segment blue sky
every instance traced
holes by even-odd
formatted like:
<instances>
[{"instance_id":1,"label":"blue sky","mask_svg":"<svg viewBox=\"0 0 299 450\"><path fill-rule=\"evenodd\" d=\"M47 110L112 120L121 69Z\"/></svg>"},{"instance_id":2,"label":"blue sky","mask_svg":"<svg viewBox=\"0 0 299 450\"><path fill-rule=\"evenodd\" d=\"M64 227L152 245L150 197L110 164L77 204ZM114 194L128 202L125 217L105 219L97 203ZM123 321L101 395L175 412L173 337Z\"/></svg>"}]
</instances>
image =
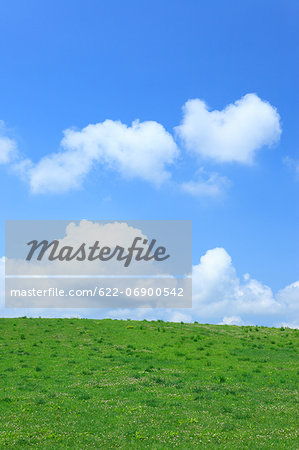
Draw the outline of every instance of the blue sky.
<instances>
[{"instance_id":1,"label":"blue sky","mask_svg":"<svg viewBox=\"0 0 299 450\"><path fill-rule=\"evenodd\" d=\"M246 273L270 288L275 293L298 280L298 106L298 1L241 1L131 1L54 1L50 2L3 0L0 7L0 119L4 122L1 133L15 144L17 150L8 162L0 165L1 211L1 230L0 255L4 255L4 221L12 219L193 219L193 262L196 266L208 250L221 247L229 254L239 277ZM152 121L162 125L177 147L178 155L164 165L170 179L160 184L135 174L127 178L125 168L114 163L92 163L76 186L51 192L30 187L31 172L43 157L58 153L64 130L74 127L79 132L90 124L102 123L108 118L130 126L133 120ZM263 136L253 147L252 157L240 162L235 158L203 157L202 147L193 150L173 131L183 120L182 106L190 99L199 99L207 104L210 111L221 110L241 99L248 93L256 93L257 115L252 127L241 135L245 144L258 131ZM217 186L217 192L192 194L182 186L208 179ZM265 124L270 130L264 136L259 113L264 101L271 106ZM280 117L281 136L275 138L275 108ZM233 135L241 128L236 124Z\"/></svg>"}]
</instances>

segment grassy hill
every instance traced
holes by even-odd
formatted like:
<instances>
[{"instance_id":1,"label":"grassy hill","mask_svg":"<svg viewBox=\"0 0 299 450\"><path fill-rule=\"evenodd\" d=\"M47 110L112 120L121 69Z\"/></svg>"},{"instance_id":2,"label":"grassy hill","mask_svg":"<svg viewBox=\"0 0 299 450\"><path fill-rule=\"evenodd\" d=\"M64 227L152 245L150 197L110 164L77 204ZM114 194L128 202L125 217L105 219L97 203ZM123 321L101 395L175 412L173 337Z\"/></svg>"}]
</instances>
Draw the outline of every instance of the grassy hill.
<instances>
[{"instance_id":1,"label":"grassy hill","mask_svg":"<svg viewBox=\"0 0 299 450\"><path fill-rule=\"evenodd\" d=\"M299 447L296 438L296 376L298 372L298 330L254 327L219 326L162 322L70 319L21 319L0 319L0 447L16 448L37 447L53 449L58 448L143 448L162 449L175 447L184 449L195 448L259 448L294 449Z\"/></svg>"}]
</instances>

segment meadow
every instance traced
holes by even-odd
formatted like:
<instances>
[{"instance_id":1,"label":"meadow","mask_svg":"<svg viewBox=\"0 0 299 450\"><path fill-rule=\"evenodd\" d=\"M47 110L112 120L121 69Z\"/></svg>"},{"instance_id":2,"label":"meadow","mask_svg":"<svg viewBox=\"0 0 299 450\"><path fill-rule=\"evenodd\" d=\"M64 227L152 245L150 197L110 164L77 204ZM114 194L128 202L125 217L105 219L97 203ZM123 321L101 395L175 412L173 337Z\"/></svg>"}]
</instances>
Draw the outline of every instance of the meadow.
<instances>
[{"instance_id":1,"label":"meadow","mask_svg":"<svg viewBox=\"0 0 299 450\"><path fill-rule=\"evenodd\" d=\"M93 448L210 449L220 448L253 449L298 449L297 420L298 330L249 326L245 327L176 323L153 321L18 318L0 320L0 447L4 448L87 449Z\"/></svg>"}]
</instances>

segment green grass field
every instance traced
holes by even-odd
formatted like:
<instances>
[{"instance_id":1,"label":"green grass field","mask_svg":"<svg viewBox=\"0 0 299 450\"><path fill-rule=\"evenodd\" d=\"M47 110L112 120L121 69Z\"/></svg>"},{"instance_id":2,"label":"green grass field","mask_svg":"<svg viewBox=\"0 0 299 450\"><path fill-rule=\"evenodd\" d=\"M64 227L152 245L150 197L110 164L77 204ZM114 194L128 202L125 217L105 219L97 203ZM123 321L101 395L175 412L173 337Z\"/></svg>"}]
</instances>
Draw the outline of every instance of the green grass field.
<instances>
[{"instance_id":1,"label":"green grass field","mask_svg":"<svg viewBox=\"0 0 299 450\"><path fill-rule=\"evenodd\" d=\"M197 448L253 448L299 449L296 433L297 418L296 397L298 366L298 330L252 327L220 326L178 323L72 319L0 319L1 381L0 404L0 448L17 448L36 447L53 449L58 448L143 448L162 449L175 447L184 449Z\"/></svg>"}]
</instances>

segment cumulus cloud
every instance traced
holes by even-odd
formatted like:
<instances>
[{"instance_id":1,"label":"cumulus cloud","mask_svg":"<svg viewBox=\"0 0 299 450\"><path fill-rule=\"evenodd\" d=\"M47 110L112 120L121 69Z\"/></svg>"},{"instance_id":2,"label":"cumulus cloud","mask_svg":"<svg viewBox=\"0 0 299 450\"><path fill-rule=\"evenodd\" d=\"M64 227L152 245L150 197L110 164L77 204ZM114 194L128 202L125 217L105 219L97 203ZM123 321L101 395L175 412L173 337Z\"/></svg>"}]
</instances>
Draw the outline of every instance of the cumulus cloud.
<instances>
[{"instance_id":1,"label":"cumulus cloud","mask_svg":"<svg viewBox=\"0 0 299 450\"><path fill-rule=\"evenodd\" d=\"M215 323L241 325L252 324L273 326L274 325L280 326L284 323L295 328L297 323L295 319L296 313L298 318L299 290L299 281L287 286L275 295L269 287L245 274L242 279L238 277L236 270L232 263L232 259L226 250L222 248L214 248L206 252L201 258L199 264L193 267L193 292L191 309L165 310L144 310L140 311L134 310L122 312L122 310L113 311L114 318L128 318L136 319L145 318L149 320L158 319L191 322L196 320L201 323ZM112 314L111 310L108 315Z\"/></svg>"},{"instance_id":2,"label":"cumulus cloud","mask_svg":"<svg viewBox=\"0 0 299 450\"><path fill-rule=\"evenodd\" d=\"M171 176L166 166L173 163L178 154L178 149L171 135L166 131L162 125L154 121L140 122L135 120L130 127L118 121L107 120L103 122L89 125L81 130L67 129L61 142L60 151L44 157L36 164L23 164L23 169L29 180L32 193L63 192L80 187L84 179L93 166L98 164L107 169L113 169L127 179L138 178L159 185L167 180Z\"/></svg>"},{"instance_id":3,"label":"cumulus cloud","mask_svg":"<svg viewBox=\"0 0 299 450\"><path fill-rule=\"evenodd\" d=\"M299 281L297 281L287 286L283 289L278 292L277 297L278 301L291 311L290 312L294 314L293 318L297 315L299 321Z\"/></svg>"},{"instance_id":4,"label":"cumulus cloud","mask_svg":"<svg viewBox=\"0 0 299 450\"><path fill-rule=\"evenodd\" d=\"M17 147L15 140L14 140L10 138L6 135L6 130L4 122L0 120L0 164L5 164L10 162L13 158L16 153Z\"/></svg>"},{"instance_id":5,"label":"cumulus cloud","mask_svg":"<svg viewBox=\"0 0 299 450\"><path fill-rule=\"evenodd\" d=\"M181 187L183 191L193 196L198 197L218 197L225 193L227 189L231 184L230 180L226 177L222 176L215 172L210 174L208 174L201 168L198 174L197 179L182 183Z\"/></svg>"},{"instance_id":6,"label":"cumulus cloud","mask_svg":"<svg viewBox=\"0 0 299 450\"><path fill-rule=\"evenodd\" d=\"M229 104L226 108L221 111L216 110L210 111L205 102L199 99L193 99L186 102L183 108L184 115L181 125L175 128L177 134L185 145L188 150L201 157L213 160L217 162L236 162L245 164L249 164L253 162L255 154L259 149L265 146L270 146L279 141L281 131L279 115L274 107L267 102L262 100L255 94L247 94L233 104Z\"/></svg>"},{"instance_id":7,"label":"cumulus cloud","mask_svg":"<svg viewBox=\"0 0 299 450\"><path fill-rule=\"evenodd\" d=\"M284 307L277 301L276 301L270 288L246 274L242 280L238 277L230 256L224 248L216 248L208 251L202 256L198 265L194 267L193 274L193 305L200 315L210 320L216 319L214 317L237 316L242 317L246 316L247 320L257 319L259 317L271 317L283 312Z\"/></svg>"},{"instance_id":8,"label":"cumulus cloud","mask_svg":"<svg viewBox=\"0 0 299 450\"><path fill-rule=\"evenodd\" d=\"M120 245L124 247L130 246L137 235L143 239L147 239L147 236L143 234L141 229L130 226L127 222L119 222L119 221L104 223L89 221L83 218L79 223L71 222L66 226L64 238L60 239L60 246L74 246L79 245L83 242L87 243L87 245L91 245L98 240L100 235L101 242L110 247L115 247L115 245Z\"/></svg>"},{"instance_id":9,"label":"cumulus cloud","mask_svg":"<svg viewBox=\"0 0 299 450\"><path fill-rule=\"evenodd\" d=\"M299 320L291 322L280 322L273 325L276 327L281 327L295 329L299 329Z\"/></svg>"},{"instance_id":10,"label":"cumulus cloud","mask_svg":"<svg viewBox=\"0 0 299 450\"><path fill-rule=\"evenodd\" d=\"M232 316L230 317L224 317L222 321L222 322L219 323L219 325L239 325L237 326L243 325L242 319L238 316Z\"/></svg>"}]
</instances>

